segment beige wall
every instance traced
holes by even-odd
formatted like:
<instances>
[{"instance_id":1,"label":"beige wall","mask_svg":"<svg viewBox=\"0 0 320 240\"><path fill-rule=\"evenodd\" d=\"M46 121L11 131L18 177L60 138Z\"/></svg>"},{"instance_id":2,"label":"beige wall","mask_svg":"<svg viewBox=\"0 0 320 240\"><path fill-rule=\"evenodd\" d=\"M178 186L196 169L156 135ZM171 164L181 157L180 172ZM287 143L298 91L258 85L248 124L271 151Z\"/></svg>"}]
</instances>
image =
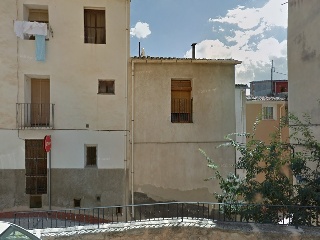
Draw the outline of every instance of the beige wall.
<instances>
[{"instance_id":1,"label":"beige wall","mask_svg":"<svg viewBox=\"0 0 320 240\"><path fill-rule=\"evenodd\" d=\"M8 186L0 191L0 209L13 209L20 206L25 209L29 207L29 195L25 194L26 179L23 173L25 166L25 139L43 139L45 135L51 135L52 139L51 161L53 170L52 189L52 208L70 207L75 197L82 199L83 206L90 207L111 204L125 204L126 195L126 179L125 161L127 102L127 80L129 55L130 0L22 0L17 1L9 0L1 0L0 8L0 139L6 139L6 143L0 146L0 182L8 182ZM45 129L34 128L26 130L18 130L16 124L16 103L30 103L31 97L31 78L50 79L50 103L55 104L54 113L54 129ZM14 34L14 20L27 20L28 8L43 8L48 9L49 17L49 24L53 31L46 43L46 62L36 62L35 57L35 41L20 39ZM105 9L106 23L106 44L84 44L84 8L94 8ZM85 167L86 158L84 148L88 144L97 146L97 165L94 169ZM115 95L98 95L98 79L115 80ZM47 194L43 194L43 207L48 207ZM101 195L101 202L96 202L96 195ZM13 196L17 201L10 200L7 196ZM10 171L19 174L9 175ZM72 185L77 187L70 191Z\"/></svg>"},{"instance_id":2,"label":"beige wall","mask_svg":"<svg viewBox=\"0 0 320 240\"><path fill-rule=\"evenodd\" d=\"M234 66L237 62L227 60L221 63L213 61L169 60L165 61L151 60L133 60L134 68L133 81L134 85L133 92L134 105L133 112L133 125L134 143L133 147L134 167L134 191L142 192L157 200L174 200L197 201L214 200L212 193L219 190L216 181L207 182L203 180L214 173L206 167L206 160L197 149L201 148L219 164L220 169L223 174L234 172L235 151L231 148L215 148L226 140L224 138L227 134L235 132L235 103ZM193 113L193 123L171 123L171 79L187 79L192 81ZM129 153L131 158L131 143Z\"/></svg>"},{"instance_id":3,"label":"beige wall","mask_svg":"<svg viewBox=\"0 0 320 240\"><path fill-rule=\"evenodd\" d=\"M284 117L286 115L286 111L285 107L286 103L285 101L266 101L268 102L260 101L247 101L246 108L246 129L247 133L253 133L253 127L255 122L257 118L261 117L262 111L262 106L273 106L277 108L276 115L276 119L272 120L260 120L257 126L255 133L255 138L263 141L269 143L271 139L270 135L276 131L279 126L280 122L280 116ZM282 141L286 141L288 138L288 128L282 130Z\"/></svg>"},{"instance_id":4,"label":"beige wall","mask_svg":"<svg viewBox=\"0 0 320 240\"><path fill-rule=\"evenodd\" d=\"M25 90L28 76L50 78L51 97L50 102L55 104L55 127L59 129L85 129L87 122L92 129L101 129L116 130L125 129L125 108L126 73L129 51L128 42L129 2L125 0L116 1L88 0L25 0L19 1L16 9L16 1L5 0L0 2L1 24L0 49L1 59L0 70L1 86L0 99L3 107L1 113L0 128L15 128L16 124L15 106L17 102L23 103L27 102L28 94ZM29 4L47 5L49 13L49 23L54 33L47 42L47 57L45 63L35 61L35 41L17 38L13 30L13 20L24 20L24 9ZM95 7L104 8L106 12L106 44L84 44L84 16L83 18L84 7ZM98 85L98 79L115 79L116 95L97 95Z\"/></svg>"},{"instance_id":5,"label":"beige wall","mask_svg":"<svg viewBox=\"0 0 320 240\"><path fill-rule=\"evenodd\" d=\"M320 131L319 124L320 114L319 93L320 83L319 79L320 71L320 42L319 44L320 34L319 24L320 20L320 2L317 0L289 0L289 7L288 30L288 68L289 90L289 111L294 114L300 117L305 113L309 114L312 118L311 122L314 124L314 132L318 140L320 140Z\"/></svg>"},{"instance_id":6,"label":"beige wall","mask_svg":"<svg viewBox=\"0 0 320 240\"><path fill-rule=\"evenodd\" d=\"M246 108L246 127L247 133L253 133L253 127L255 122L257 118L261 118L262 110L262 106L273 106L277 109L276 112L276 118L273 120L260 120L257 126L255 131L255 135L254 139L260 140L268 144L269 144L272 138L270 135L274 133L280 125L281 117L285 117L286 113L285 105L288 104L284 101L247 101ZM283 128L281 132L281 141L288 142L289 132L289 128ZM261 174L257 176L257 181L263 181L265 175ZM284 171L289 177L291 173L288 168L284 168Z\"/></svg>"}]
</instances>

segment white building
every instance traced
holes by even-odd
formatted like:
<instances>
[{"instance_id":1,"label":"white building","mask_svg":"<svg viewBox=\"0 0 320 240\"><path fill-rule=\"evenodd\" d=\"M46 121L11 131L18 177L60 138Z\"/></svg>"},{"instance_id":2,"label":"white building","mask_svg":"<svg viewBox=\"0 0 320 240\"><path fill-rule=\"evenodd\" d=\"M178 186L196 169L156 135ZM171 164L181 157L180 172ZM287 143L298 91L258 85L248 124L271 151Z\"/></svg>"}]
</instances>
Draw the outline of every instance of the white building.
<instances>
[{"instance_id":1,"label":"white building","mask_svg":"<svg viewBox=\"0 0 320 240\"><path fill-rule=\"evenodd\" d=\"M82 206L119 205L125 203L126 177L126 129L127 103L126 90L129 53L129 20L130 0L70 0L66 1L58 0L1 0L0 5L0 86L0 154L0 210L35 207L49 208ZM15 34L14 27L22 23L15 20L47 23L48 34L44 49L43 42L36 40L41 38L23 34L31 31L23 28L30 25L20 25L20 38ZM45 153L42 146L45 135L51 135L52 143L51 154ZM45 61L36 61L36 47L45 52ZM31 28L36 28L36 24L31 24ZM51 156L51 166L47 165Z\"/></svg>"}]
</instances>

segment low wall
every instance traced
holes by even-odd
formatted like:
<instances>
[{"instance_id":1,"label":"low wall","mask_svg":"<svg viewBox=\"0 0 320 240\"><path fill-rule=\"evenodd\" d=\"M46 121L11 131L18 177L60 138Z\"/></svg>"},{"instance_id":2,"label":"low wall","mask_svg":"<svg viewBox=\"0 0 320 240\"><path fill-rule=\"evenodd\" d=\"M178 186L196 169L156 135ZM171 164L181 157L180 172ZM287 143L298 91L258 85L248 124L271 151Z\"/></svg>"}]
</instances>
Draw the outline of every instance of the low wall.
<instances>
[{"instance_id":1,"label":"low wall","mask_svg":"<svg viewBox=\"0 0 320 240\"><path fill-rule=\"evenodd\" d=\"M304 227L296 229L294 226L287 226L263 224L237 223L200 221L194 220L186 220L183 222L175 220L165 220L163 221L154 221L135 223L127 223L114 225L97 229L98 228L86 228L68 229L64 231L57 229L56 232L51 232L45 229L42 233L42 240L49 240L63 239L76 240L89 240L93 239L97 240L108 239L131 239L135 240L160 239L201 239L246 240L254 240L258 239L263 240L283 240L298 240L302 239L313 240L320 239L320 228L314 227Z\"/></svg>"}]
</instances>

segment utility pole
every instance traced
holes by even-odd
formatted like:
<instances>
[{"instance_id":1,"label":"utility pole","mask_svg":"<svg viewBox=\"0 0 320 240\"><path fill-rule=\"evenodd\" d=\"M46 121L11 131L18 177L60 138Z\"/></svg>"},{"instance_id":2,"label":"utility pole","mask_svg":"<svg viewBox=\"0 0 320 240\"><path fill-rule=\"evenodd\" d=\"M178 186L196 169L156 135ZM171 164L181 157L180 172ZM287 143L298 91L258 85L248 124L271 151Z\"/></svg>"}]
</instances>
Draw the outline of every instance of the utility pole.
<instances>
[{"instance_id":1,"label":"utility pole","mask_svg":"<svg viewBox=\"0 0 320 240\"><path fill-rule=\"evenodd\" d=\"M272 59L271 73L271 96L273 96L273 72L275 72L275 69L273 65L273 61Z\"/></svg>"}]
</instances>

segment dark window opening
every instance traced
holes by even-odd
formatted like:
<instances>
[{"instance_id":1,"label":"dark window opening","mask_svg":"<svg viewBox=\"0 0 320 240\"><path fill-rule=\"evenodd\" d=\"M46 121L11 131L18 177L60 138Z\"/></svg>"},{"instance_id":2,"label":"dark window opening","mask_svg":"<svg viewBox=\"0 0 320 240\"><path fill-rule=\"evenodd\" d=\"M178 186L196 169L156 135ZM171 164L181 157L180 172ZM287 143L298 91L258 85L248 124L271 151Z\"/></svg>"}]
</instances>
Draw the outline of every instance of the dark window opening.
<instances>
[{"instance_id":1,"label":"dark window opening","mask_svg":"<svg viewBox=\"0 0 320 240\"><path fill-rule=\"evenodd\" d=\"M80 208L81 206L81 199L74 199L74 207L76 208Z\"/></svg>"},{"instance_id":2,"label":"dark window opening","mask_svg":"<svg viewBox=\"0 0 320 240\"><path fill-rule=\"evenodd\" d=\"M95 146L86 146L86 166L96 166L97 164L97 147Z\"/></svg>"},{"instance_id":3,"label":"dark window opening","mask_svg":"<svg viewBox=\"0 0 320 240\"><path fill-rule=\"evenodd\" d=\"M118 215L122 215L122 207L116 207L116 214Z\"/></svg>"},{"instance_id":4,"label":"dark window opening","mask_svg":"<svg viewBox=\"0 0 320 240\"><path fill-rule=\"evenodd\" d=\"M171 122L174 123L192 123L192 102L191 93L192 89L190 80L172 80L171 83Z\"/></svg>"},{"instance_id":5,"label":"dark window opening","mask_svg":"<svg viewBox=\"0 0 320 240\"><path fill-rule=\"evenodd\" d=\"M106 44L106 37L105 10L84 9L84 43L102 44Z\"/></svg>"},{"instance_id":6,"label":"dark window opening","mask_svg":"<svg viewBox=\"0 0 320 240\"><path fill-rule=\"evenodd\" d=\"M98 93L101 94L115 94L115 81L113 80L99 80Z\"/></svg>"},{"instance_id":7,"label":"dark window opening","mask_svg":"<svg viewBox=\"0 0 320 240\"><path fill-rule=\"evenodd\" d=\"M42 208L42 196L40 195L30 195L30 208Z\"/></svg>"}]
</instances>

